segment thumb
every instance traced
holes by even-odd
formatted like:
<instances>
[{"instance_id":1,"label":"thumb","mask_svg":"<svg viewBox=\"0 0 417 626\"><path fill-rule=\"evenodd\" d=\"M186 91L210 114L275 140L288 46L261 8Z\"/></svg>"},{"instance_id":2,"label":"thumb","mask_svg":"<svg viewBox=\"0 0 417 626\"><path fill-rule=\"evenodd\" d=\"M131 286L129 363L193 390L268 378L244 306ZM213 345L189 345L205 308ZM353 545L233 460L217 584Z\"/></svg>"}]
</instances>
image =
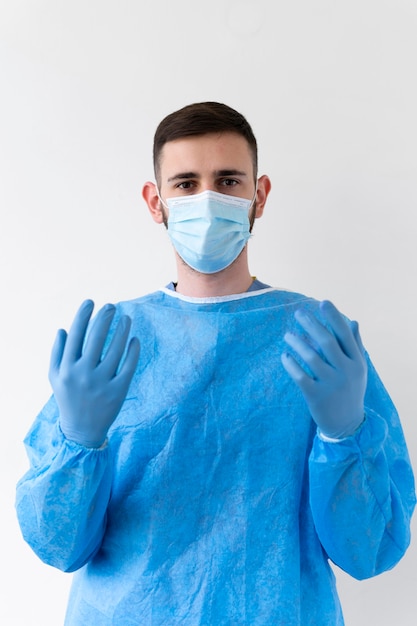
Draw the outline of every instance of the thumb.
<instances>
[{"instance_id":1,"label":"thumb","mask_svg":"<svg viewBox=\"0 0 417 626\"><path fill-rule=\"evenodd\" d=\"M362 354L364 354L365 350L362 341L359 330L359 326L357 321L351 321L350 323L351 329L358 347Z\"/></svg>"},{"instance_id":2,"label":"thumb","mask_svg":"<svg viewBox=\"0 0 417 626\"><path fill-rule=\"evenodd\" d=\"M52 349L51 354L49 372L49 379L51 382L54 377L58 372L60 367L66 343L67 338L67 334L65 330L59 329L57 333Z\"/></svg>"}]
</instances>

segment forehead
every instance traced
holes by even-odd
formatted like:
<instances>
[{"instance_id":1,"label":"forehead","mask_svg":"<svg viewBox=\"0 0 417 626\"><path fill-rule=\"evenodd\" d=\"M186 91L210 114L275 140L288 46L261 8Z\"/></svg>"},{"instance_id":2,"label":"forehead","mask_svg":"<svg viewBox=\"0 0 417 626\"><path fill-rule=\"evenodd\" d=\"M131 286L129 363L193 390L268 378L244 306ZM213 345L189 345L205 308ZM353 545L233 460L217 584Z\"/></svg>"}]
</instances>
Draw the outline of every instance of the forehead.
<instances>
[{"instance_id":1,"label":"forehead","mask_svg":"<svg viewBox=\"0 0 417 626\"><path fill-rule=\"evenodd\" d=\"M227 132L223 133L213 133L202 135L182 138L167 142L163 147L160 159L160 165L162 176L171 175L174 170L203 172L227 169L238 169L251 171L253 167L252 157L249 145L245 138L237 133Z\"/></svg>"}]
</instances>

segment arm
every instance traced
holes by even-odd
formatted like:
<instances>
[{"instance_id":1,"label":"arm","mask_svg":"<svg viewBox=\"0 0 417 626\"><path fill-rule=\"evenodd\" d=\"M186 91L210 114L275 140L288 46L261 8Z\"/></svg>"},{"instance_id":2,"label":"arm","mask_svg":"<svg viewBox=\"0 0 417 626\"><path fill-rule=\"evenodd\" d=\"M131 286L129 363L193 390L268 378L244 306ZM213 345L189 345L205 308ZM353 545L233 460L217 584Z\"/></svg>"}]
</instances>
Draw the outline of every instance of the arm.
<instances>
[{"instance_id":1,"label":"arm","mask_svg":"<svg viewBox=\"0 0 417 626\"><path fill-rule=\"evenodd\" d=\"M318 427L310 458L310 502L317 533L327 554L336 564L356 578L370 577L394 566L405 552L410 540L410 520L415 504L414 480L398 415L388 395L363 349L357 324L348 322L330 302L321 303L319 315L323 321L306 312L296 312L296 318L303 330L303 335L287 333L285 338L295 355L283 355L284 367L301 390L311 414Z\"/></svg>"},{"instance_id":2,"label":"arm","mask_svg":"<svg viewBox=\"0 0 417 626\"><path fill-rule=\"evenodd\" d=\"M16 509L23 537L38 556L46 563L65 571L74 571L90 560L101 545L106 523L106 511L111 489L111 466L110 451L107 445L101 448L88 448L65 438L58 424L58 409L53 396L38 417L25 440L31 468L17 484Z\"/></svg>"},{"instance_id":3,"label":"arm","mask_svg":"<svg viewBox=\"0 0 417 626\"><path fill-rule=\"evenodd\" d=\"M17 489L17 512L24 537L43 561L67 571L77 569L87 562L99 549L105 529L106 511L111 489L111 459L106 440L107 432L117 416L123 403L138 360L140 344L135 337L128 342L130 318L121 316L111 334L110 328L115 316L115 306L107 305L100 310L86 335L93 308L92 301L85 301L79 309L69 332L59 331L52 351L49 375L54 395L35 423L26 440L31 466L30 470L19 483Z\"/></svg>"},{"instance_id":4,"label":"arm","mask_svg":"<svg viewBox=\"0 0 417 626\"><path fill-rule=\"evenodd\" d=\"M365 405L366 419L362 426L354 435L336 443L326 442L316 435L309 461L310 479L310 502L317 533L326 552L332 561L355 578L362 579L374 576L393 567L403 556L410 542L410 522L415 503L414 479L399 419L392 402L372 368L369 372L369 383L366 398L372 409ZM379 398L374 394L378 388Z\"/></svg>"}]
</instances>

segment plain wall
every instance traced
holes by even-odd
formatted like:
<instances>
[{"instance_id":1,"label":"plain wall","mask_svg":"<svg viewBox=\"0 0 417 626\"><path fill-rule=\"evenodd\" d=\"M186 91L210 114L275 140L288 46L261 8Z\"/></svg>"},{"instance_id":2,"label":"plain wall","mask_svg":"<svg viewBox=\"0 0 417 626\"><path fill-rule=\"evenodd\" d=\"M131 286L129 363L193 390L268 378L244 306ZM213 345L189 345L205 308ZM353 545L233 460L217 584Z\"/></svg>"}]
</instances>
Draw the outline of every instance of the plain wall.
<instances>
[{"instance_id":1,"label":"plain wall","mask_svg":"<svg viewBox=\"0 0 417 626\"><path fill-rule=\"evenodd\" d=\"M364 343L400 412L413 464L417 462L417 435L415 399L417 328L416 322L417 97L416 80L417 38L417 2L413 0L292 0L209 0L98 1L0 0L0 124L1 420L1 535L2 573L0 624L52 626L62 624L71 577L42 564L22 540L14 509L15 484L28 467L22 438L51 392L47 377L50 350L57 327L68 327L81 300L90 296L100 305L145 294L176 278L172 250L163 228L153 223L141 197L142 183L153 178L151 158L153 132L162 117L183 105L202 100L220 100L246 114L259 140L260 172L271 176L273 188L264 216L256 224L250 247L250 270L265 282L333 301L346 315L359 320ZM347 626L411 626L415 624L416 550L415 541L397 568L370 581L356 582L335 568Z\"/></svg>"}]
</instances>

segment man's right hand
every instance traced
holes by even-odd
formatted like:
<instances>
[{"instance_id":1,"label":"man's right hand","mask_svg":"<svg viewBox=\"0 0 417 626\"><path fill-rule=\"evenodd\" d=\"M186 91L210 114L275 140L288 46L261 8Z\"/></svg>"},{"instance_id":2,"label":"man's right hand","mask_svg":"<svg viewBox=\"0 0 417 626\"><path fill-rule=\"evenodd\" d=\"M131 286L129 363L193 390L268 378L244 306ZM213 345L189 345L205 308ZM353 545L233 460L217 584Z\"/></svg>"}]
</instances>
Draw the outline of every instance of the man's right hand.
<instances>
[{"instance_id":1,"label":"man's right hand","mask_svg":"<svg viewBox=\"0 0 417 626\"><path fill-rule=\"evenodd\" d=\"M108 430L116 418L124 401L138 361L140 349L139 341L135 336L128 341L131 324L130 316L122 316L118 322L109 346L103 355L103 351L115 312L115 305L107 304L99 311L93 321L87 339L86 334L94 306L92 300L85 300L79 309L68 334L63 329L59 330L52 350L49 377L60 413L60 428L67 438L87 447L100 447L105 441ZM126 357L122 359L127 345Z\"/></svg>"}]
</instances>

